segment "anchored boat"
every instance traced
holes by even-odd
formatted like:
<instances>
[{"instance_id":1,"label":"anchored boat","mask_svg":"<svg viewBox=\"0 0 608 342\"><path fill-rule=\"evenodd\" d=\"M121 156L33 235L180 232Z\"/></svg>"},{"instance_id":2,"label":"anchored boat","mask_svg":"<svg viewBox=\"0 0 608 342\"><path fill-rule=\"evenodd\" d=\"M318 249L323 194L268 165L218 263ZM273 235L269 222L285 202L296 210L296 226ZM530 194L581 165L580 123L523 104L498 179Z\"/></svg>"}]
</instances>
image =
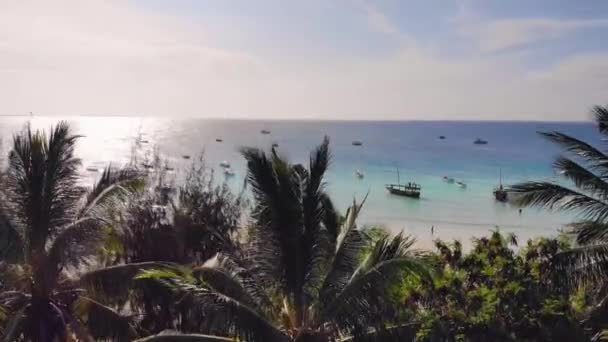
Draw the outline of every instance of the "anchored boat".
<instances>
[{"instance_id":1,"label":"anchored boat","mask_svg":"<svg viewBox=\"0 0 608 342\"><path fill-rule=\"evenodd\" d=\"M399 170L397 168L397 184L386 184L385 188L389 191L390 194L414 198L419 198L421 191L421 185L411 182L406 183L408 184L400 184Z\"/></svg>"},{"instance_id":2,"label":"anchored boat","mask_svg":"<svg viewBox=\"0 0 608 342\"><path fill-rule=\"evenodd\" d=\"M506 202L508 199L508 193L504 188L502 184L502 174L500 169L499 174L499 186L495 189L493 193L496 200L500 202Z\"/></svg>"}]
</instances>

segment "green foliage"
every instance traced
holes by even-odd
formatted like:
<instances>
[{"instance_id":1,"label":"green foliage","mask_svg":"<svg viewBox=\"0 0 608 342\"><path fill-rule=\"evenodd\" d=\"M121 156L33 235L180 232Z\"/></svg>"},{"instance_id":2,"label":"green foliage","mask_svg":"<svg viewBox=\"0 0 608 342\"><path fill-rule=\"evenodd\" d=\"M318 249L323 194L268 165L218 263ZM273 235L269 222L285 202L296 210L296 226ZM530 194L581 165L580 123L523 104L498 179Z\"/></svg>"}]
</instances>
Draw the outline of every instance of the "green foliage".
<instances>
[{"instance_id":1,"label":"green foliage","mask_svg":"<svg viewBox=\"0 0 608 342\"><path fill-rule=\"evenodd\" d=\"M471 251L454 259L455 249L460 248L458 243L447 244L441 241L435 241L439 252L436 256L434 287L423 284L406 284L405 308L401 314L421 322L421 327L418 331L418 340L425 341L459 340L464 341L505 341L584 340L588 338L579 323L569 295L550 285L554 280L547 271L551 257L563 250L559 248L550 250L550 246L559 245L556 240L544 239L529 242L517 253L509 247L514 240L495 231L488 237L483 237L474 241Z\"/></svg>"}]
</instances>

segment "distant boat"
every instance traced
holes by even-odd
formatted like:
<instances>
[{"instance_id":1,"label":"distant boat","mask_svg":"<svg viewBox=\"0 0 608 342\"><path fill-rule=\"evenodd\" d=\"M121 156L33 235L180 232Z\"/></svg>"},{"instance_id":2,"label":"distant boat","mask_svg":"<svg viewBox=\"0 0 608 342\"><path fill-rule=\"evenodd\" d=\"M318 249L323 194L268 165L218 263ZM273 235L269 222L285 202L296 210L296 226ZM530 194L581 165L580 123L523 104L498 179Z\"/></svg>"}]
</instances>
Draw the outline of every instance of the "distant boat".
<instances>
[{"instance_id":1,"label":"distant boat","mask_svg":"<svg viewBox=\"0 0 608 342\"><path fill-rule=\"evenodd\" d=\"M96 167L90 166L86 168L86 171L93 172L97 172L100 170Z\"/></svg>"},{"instance_id":2,"label":"distant boat","mask_svg":"<svg viewBox=\"0 0 608 342\"><path fill-rule=\"evenodd\" d=\"M385 188L389 191L390 194L414 198L419 198L421 191L421 186L418 184L412 182L408 182L408 184L400 184L399 170L397 168L397 184L386 184Z\"/></svg>"},{"instance_id":3,"label":"distant boat","mask_svg":"<svg viewBox=\"0 0 608 342\"><path fill-rule=\"evenodd\" d=\"M218 142L222 142L224 141L220 138L218 138L214 141Z\"/></svg>"},{"instance_id":4,"label":"distant boat","mask_svg":"<svg viewBox=\"0 0 608 342\"><path fill-rule=\"evenodd\" d=\"M443 180L447 182L448 183L454 183L455 180L453 180L455 179L447 176L443 176Z\"/></svg>"},{"instance_id":5,"label":"distant boat","mask_svg":"<svg viewBox=\"0 0 608 342\"><path fill-rule=\"evenodd\" d=\"M233 171L229 168L228 168L224 170L224 175L228 177L234 176L235 175L234 171Z\"/></svg>"},{"instance_id":6,"label":"distant boat","mask_svg":"<svg viewBox=\"0 0 608 342\"><path fill-rule=\"evenodd\" d=\"M466 183L465 183L461 181L456 181L456 184L461 187L464 188L468 187L467 186Z\"/></svg>"},{"instance_id":7,"label":"distant boat","mask_svg":"<svg viewBox=\"0 0 608 342\"><path fill-rule=\"evenodd\" d=\"M223 161L218 164L223 168L230 168L230 163L227 161Z\"/></svg>"},{"instance_id":8,"label":"distant boat","mask_svg":"<svg viewBox=\"0 0 608 342\"><path fill-rule=\"evenodd\" d=\"M484 145L488 143L487 141L480 138L478 138L472 143L479 145Z\"/></svg>"},{"instance_id":9,"label":"distant boat","mask_svg":"<svg viewBox=\"0 0 608 342\"><path fill-rule=\"evenodd\" d=\"M352 142L352 145L355 146L361 146L363 143L360 141L356 140Z\"/></svg>"},{"instance_id":10,"label":"distant boat","mask_svg":"<svg viewBox=\"0 0 608 342\"><path fill-rule=\"evenodd\" d=\"M271 133L269 130L266 130L264 129L260 131L262 133L260 134L264 134L267 135Z\"/></svg>"},{"instance_id":11,"label":"distant boat","mask_svg":"<svg viewBox=\"0 0 608 342\"><path fill-rule=\"evenodd\" d=\"M508 193L504 188L502 184L502 174L500 169L499 174L499 185L493 192L495 199L500 202L506 202L508 199Z\"/></svg>"},{"instance_id":12,"label":"distant boat","mask_svg":"<svg viewBox=\"0 0 608 342\"><path fill-rule=\"evenodd\" d=\"M182 158L185 159L189 159L192 158L188 155L183 155Z\"/></svg>"},{"instance_id":13,"label":"distant boat","mask_svg":"<svg viewBox=\"0 0 608 342\"><path fill-rule=\"evenodd\" d=\"M442 135L438 137L440 138L438 139L444 140L446 137Z\"/></svg>"},{"instance_id":14,"label":"distant boat","mask_svg":"<svg viewBox=\"0 0 608 342\"><path fill-rule=\"evenodd\" d=\"M359 170L356 170L355 173L356 177L360 179L364 178L364 173Z\"/></svg>"}]
</instances>

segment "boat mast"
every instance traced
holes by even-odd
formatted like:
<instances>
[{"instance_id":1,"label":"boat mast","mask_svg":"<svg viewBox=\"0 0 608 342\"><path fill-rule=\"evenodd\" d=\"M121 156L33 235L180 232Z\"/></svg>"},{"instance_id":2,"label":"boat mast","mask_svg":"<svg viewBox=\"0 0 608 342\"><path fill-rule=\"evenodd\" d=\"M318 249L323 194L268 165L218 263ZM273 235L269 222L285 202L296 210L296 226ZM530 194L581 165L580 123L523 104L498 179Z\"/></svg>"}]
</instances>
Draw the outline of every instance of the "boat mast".
<instances>
[{"instance_id":1,"label":"boat mast","mask_svg":"<svg viewBox=\"0 0 608 342\"><path fill-rule=\"evenodd\" d=\"M398 184L397 182L398 186L400 183L400 179L399 170L397 167L397 172Z\"/></svg>"},{"instance_id":2,"label":"boat mast","mask_svg":"<svg viewBox=\"0 0 608 342\"><path fill-rule=\"evenodd\" d=\"M501 168L499 168L499 180L500 188L502 188L502 175Z\"/></svg>"}]
</instances>

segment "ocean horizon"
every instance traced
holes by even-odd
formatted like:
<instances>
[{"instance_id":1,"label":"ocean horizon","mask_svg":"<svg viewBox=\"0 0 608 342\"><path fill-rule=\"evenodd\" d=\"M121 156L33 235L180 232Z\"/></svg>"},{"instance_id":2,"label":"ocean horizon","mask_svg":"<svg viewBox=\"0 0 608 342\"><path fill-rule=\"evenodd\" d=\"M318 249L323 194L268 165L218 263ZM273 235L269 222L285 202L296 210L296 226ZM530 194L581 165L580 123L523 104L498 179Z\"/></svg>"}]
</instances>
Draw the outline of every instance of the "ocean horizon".
<instances>
[{"instance_id":1,"label":"ocean horizon","mask_svg":"<svg viewBox=\"0 0 608 342\"><path fill-rule=\"evenodd\" d=\"M238 152L241 147L256 147L268 150L274 144L292 163L307 163L309 153L325 136L329 136L332 159L325 185L337 207L343 212L354 199L361 200L369 193L359 224L384 226L394 232L404 231L415 236L422 247L429 247L434 239L459 239L467 246L472 237L486 234L493 229L514 233L522 240L539 236L556 235L573 217L567 214L526 208L520 213L518 207L495 201L491 193L499 183L500 172L504 185L531 180L558 180L551 167L553 160L559 153L558 148L538 135L537 131L561 131L593 143L600 143L592 122L490 121L430 121L418 120L396 121L351 121L203 119L111 116L5 116L0 121L3 158L9 150L11 136L30 122L32 127L47 129L62 118L73 124L77 133L83 135L76 152L83 161L82 174L91 185L100 173L87 170L101 170L110 163L117 165L129 162L136 139L144 140L141 153L150 155L155 146L178 174L183 174L193 161L183 159L183 155L195 156L204 152L206 165L214 171L217 182L226 182L234 192L242 191L245 174L245 162ZM402 183L415 182L422 185L421 198L417 200L389 195L383 185L397 182L396 169ZM219 164L223 161L229 162L235 175L225 177ZM444 175L466 183L466 188L444 182ZM473 141L478 138L488 141L488 145L474 145ZM352 146L354 140L362 141L362 146ZM358 169L365 176L361 179L355 174ZM261 130L268 130L271 134L260 134Z\"/></svg>"}]
</instances>

